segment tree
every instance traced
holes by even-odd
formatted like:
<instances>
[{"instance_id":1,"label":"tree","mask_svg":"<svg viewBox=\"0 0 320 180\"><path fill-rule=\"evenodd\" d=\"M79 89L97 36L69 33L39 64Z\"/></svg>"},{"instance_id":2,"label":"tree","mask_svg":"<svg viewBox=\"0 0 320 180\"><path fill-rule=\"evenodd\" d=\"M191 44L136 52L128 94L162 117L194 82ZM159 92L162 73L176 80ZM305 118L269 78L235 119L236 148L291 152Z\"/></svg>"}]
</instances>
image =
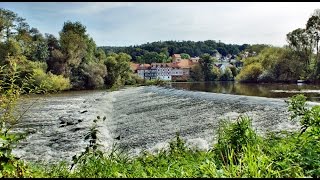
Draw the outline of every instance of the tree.
<instances>
[{"instance_id":1,"label":"tree","mask_svg":"<svg viewBox=\"0 0 320 180\"><path fill-rule=\"evenodd\" d=\"M312 56L313 42L312 44L313 41L310 35L306 29L303 29L299 28L287 34L287 41L289 44L289 46L290 48L303 56L302 58L305 59L305 68L304 68L307 72L311 61Z\"/></svg>"},{"instance_id":2,"label":"tree","mask_svg":"<svg viewBox=\"0 0 320 180\"><path fill-rule=\"evenodd\" d=\"M1 8L0 9L0 39L5 36L7 41L11 36L12 34L11 30L15 27L15 24L14 24L17 18L18 17L16 13L12 12L12 11Z\"/></svg>"},{"instance_id":3,"label":"tree","mask_svg":"<svg viewBox=\"0 0 320 180\"><path fill-rule=\"evenodd\" d=\"M211 71L214 65L214 63L216 60L216 59L212 57L208 54L206 54L208 53L204 54L200 57L199 64L200 64L202 69L203 69L204 76L204 80L206 81L210 81L215 79L212 76L212 71Z\"/></svg>"},{"instance_id":4,"label":"tree","mask_svg":"<svg viewBox=\"0 0 320 180\"><path fill-rule=\"evenodd\" d=\"M231 70L228 66L224 71L222 75L221 75L219 79L223 81L226 81L233 80L233 75Z\"/></svg>"},{"instance_id":5,"label":"tree","mask_svg":"<svg viewBox=\"0 0 320 180\"><path fill-rule=\"evenodd\" d=\"M204 80L204 76L203 71L200 65L199 64L195 64L197 65L192 66L190 74L192 80L197 81L202 81Z\"/></svg>"},{"instance_id":6,"label":"tree","mask_svg":"<svg viewBox=\"0 0 320 180\"><path fill-rule=\"evenodd\" d=\"M65 54L66 58L67 68L66 75L69 76L72 70L72 68L77 68L80 64L85 56L87 52L87 42L86 27L84 26L79 22L71 23L73 22L68 21L66 22L65 22L61 32L60 33L60 41L62 53Z\"/></svg>"},{"instance_id":7,"label":"tree","mask_svg":"<svg viewBox=\"0 0 320 180\"><path fill-rule=\"evenodd\" d=\"M35 52L34 53L32 57L32 60L37 61L47 62L46 61L49 56L49 53L47 43L43 41L42 41L38 43L37 43Z\"/></svg>"},{"instance_id":8,"label":"tree","mask_svg":"<svg viewBox=\"0 0 320 180\"><path fill-rule=\"evenodd\" d=\"M190 59L190 55L185 53L182 53L180 54L182 59Z\"/></svg>"},{"instance_id":9,"label":"tree","mask_svg":"<svg viewBox=\"0 0 320 180\"><path fill-rule=\"evenodd\" d=\"M315 71L314 70L315 74L316 75L320 73L320 68L319 49L320 31L320 9L316 9L312 15L308 20L306 26L306 28L312 39L315 44L316 52L316 59L317 65Z\"/></svg>"},{"instance_id":10,"label":"tree","mask_svg":"<svg viewBox=\"0 0 320 180\"><path fill-rule=\"evenodd\" d=\"M213 68L211 70L211 75L210 80L213 80L211 81L215 80L220 79L221 75L221 72L220 68L216 67L217 66L213 66Z\"/></svg>"},{"instance_id":11,"label":"tree","mask_svg":"<svg viewBox=\"0 0 320 180\"><path fill-rule=\"evenodd\" d=\"M106 77L107 73L107 69L105 65L100 63L94 62L89 62L88 64L84 64L83 67L83 73L85 80L84 86L82 88L92 89L96 88L100 88L104 86L104 78Z\"/></svg>"},{"instance_id":12,"label":"tree","mask_svg":"<svg viewBox=\"0 0 320 180\"><path fill-rule=\"evenodd\" d=\"M47 43L48 49L50 53L55 49L60 49L60 46L59 41L54 35L46 33L45 36L45 40Z\"/></svg>"},{"instance_id":13,"label":"tree","mask_svg":"<svg viewBox=\"0 0 320 180\"><path fill-rule=\"evenodd\" d=\"M59 50L58 49L54 49L51 53L51 55L48 59L47 61L48 67L48 71L52 72L54 74L61 75L65 75L66 73L67 67L66 58L64 54Z\"/></svg>"},{"instance_id":14,"label":"tree","mask_svg":"<svg viewBox=\"0 0 320 180\"><path fill-rule=\"evenodd\" d=\"M131 56L127 54L123 53L115 54L117 53L112 53L110 54L109 54L104 62L107 68L107 75L105 78L105 84L109 87L116 85L115 86L123 85L127 77L128 79L131 72L130 65Z\"/></svg>"},{"instance_id":15,"label":"tree","mask_svg":"<svg viewBox=\"0 0 320 180\"><path fill-rule=\"evenodd\" d=\"M45 40L43 36L37 28L31 28L29 32L29 33L32 37L32 40L35 41L44 41Z\"/></svg>"}]
</instances>

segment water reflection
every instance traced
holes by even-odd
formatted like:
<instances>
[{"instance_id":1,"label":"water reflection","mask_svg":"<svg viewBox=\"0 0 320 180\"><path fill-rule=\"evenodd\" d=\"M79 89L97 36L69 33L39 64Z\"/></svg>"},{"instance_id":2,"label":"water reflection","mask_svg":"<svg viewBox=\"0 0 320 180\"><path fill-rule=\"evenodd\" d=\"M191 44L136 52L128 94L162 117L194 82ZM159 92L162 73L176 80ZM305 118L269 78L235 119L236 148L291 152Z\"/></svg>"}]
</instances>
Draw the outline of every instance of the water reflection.
<instances>
[{"instance_id":1,"label":"water reflection","mask_svg":"<svg viewBox=\"0 0 320 180\"><path fill-rule=\"evenodd\" d=\"M226 82L180 82L178 83L174 82L167 85L172 88L183 89L194 91L201 91L217 93L231 94L252 96L256 96L278 98L287 98L292 96L296 94L303 94L307 97L309 101L315 101L320 102L320 84L293 84L271 83L258 84L252 83Z\"/></svg>"}]
</instances>

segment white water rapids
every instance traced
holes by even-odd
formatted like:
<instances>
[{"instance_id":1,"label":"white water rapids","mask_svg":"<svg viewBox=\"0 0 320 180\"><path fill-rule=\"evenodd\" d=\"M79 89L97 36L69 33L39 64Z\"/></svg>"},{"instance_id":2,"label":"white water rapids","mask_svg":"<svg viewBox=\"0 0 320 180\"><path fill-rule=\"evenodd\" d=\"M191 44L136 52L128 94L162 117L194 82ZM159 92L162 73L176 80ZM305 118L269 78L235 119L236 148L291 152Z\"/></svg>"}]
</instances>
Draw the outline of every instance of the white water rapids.
<instances>
[{"instance_id":1,"label":"white water rapids","mask_svg":"<svg viewBox=\"0 0 320 180\"><path fill-rule=\"evenodd\" d=\"M215 140L213 135L216 133L219 121L223 118L236 119L240 114L250 116L253 120L253 125L260 134L268 131L293 130L298 128L297 124L290 121L286 103L281 99L200 92L188 91L152 86L145 87L130 87L117 91L110 92L100 91L75 92L71 94L60 94L48 96L41 96L27 112L15 130L19 131L30 132L26 139L20 142L14 153L23 159L30 161L44 162L71 161L72 156L83 151L88 143L84 140L84 136L89 130L97 116L106 116L107 120L99 122L99 129L101 133L99 137L106 150L116 143L119 147L127 149L131 153L137 153L144 149L153 151L166 146L168 141L175 137L176 132L180 132L181 136L187 141L188 145L204 149L208 149ZM23 99L21 106L22 110L27 108L37 97Z\"/></svg>"}]
</instances>

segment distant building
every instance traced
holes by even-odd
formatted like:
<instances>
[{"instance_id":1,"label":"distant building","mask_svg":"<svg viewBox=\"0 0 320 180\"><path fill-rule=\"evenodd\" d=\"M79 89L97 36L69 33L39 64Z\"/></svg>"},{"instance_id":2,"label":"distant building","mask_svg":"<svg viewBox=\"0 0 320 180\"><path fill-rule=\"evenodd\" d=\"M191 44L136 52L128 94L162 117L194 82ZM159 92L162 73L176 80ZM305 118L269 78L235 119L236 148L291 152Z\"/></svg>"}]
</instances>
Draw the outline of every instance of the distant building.
<instances>
[{"instance_id":1,"label":"distant building","mask_svg":"<svg viewBox=\"0 0 320 180\"><path fill-rule=\"evenodd\" d=\"M172 66L171 76L172 74L172 80L176 81L179 80L184 80L183 73L184 72L183 69L179 66L177 62L173 63L172 62L171 68Z\"/></svg>"},{"instance_id":2,"label":"distant building","mask_svg":"<svg viewBox=\"0 0 320 180\"><path fill-rule=\"evenodd\" d=\"M199 63L200 58L198 57L194 57L192 58L189 59L193 62L191 63Z\"/></svg>"},{"instance_id":3,"label":"distant building","mask_svg":"<svg viewBox=\"0 0 320 180\"><path fill-rule=\"evenodd\" d=\"M139 64L137 70L137 72L138 76L144 79L149 79L147 80L153 79L155 78L155 74L151 72L150 65L151 64Z\"/></svg>"},{"instance_id":4,"label":"distant building","mask_svg":"<svg viewBox=\"0 0 320 180\"><path fill-rule=\"evenodd\" d=\"M157 79L166 80L171 80L172 78L171 73L172 69L171 67L171 63L152 63L151 65L151 69L155 72L156 76Z\"/></svg>"},{"instance_id":5,"label":"distant building","mask_svg":"<svg viewBox=\"0 0 320 180\"><path fill-rule=\"evenodd\" d=\"M136 64L131 62L130 64L130 68L133 73L138 73L137 70L139 66L139 64Z\"/></svg>"},{"instance_id":6,"label":"distant building","mask_svg":"<svg viewBox=\"0 0 320 180\"><path fill-rule=\"evenodd\" d=\"M170 80L179 81L185 81L189 79L190 77L190 71L193 65L200 63L199 62L200 57L196 57L188 59L182 59L180 55L181 54L173 54L172 57L172 62L170 63L159 63L143 64L139 64L131 63L130 67L133 72L138 74L139 77L150 80L153 79L158 79L172 81Z\"/></svg>"}]
</instances>

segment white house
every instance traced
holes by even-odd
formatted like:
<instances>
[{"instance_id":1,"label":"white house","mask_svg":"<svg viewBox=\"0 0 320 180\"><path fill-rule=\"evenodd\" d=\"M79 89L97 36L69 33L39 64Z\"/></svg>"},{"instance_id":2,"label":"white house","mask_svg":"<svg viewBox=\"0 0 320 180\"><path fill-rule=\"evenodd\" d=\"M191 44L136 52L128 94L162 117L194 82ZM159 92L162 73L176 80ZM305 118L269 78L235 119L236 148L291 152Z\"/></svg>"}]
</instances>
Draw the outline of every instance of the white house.
<instances>
[{"instance_id":1,"label":"white house","mask_svg":"<svg viewBox=\"0 0 320 180\"><path fill-rule=\"evenodd\" d=\"M156 74L156 78L163 80L171 80L172 78L171 73L172 75L172 69L170 65L170 63L152 63L151 65L151 69L155 70Z\"/></svg>"},{"instance_id":2,"label":"white house","mask_svg":"<svg viewBox=\"0 0 320 180\"><path fill-rule=\"evenodd\" d=\"M153 74L150 68L150 64L139 64L137 68L137 72L138 76L144 79L154 79L154 75L155 77L154 72Z\"/></svg>"}]
</instances>

